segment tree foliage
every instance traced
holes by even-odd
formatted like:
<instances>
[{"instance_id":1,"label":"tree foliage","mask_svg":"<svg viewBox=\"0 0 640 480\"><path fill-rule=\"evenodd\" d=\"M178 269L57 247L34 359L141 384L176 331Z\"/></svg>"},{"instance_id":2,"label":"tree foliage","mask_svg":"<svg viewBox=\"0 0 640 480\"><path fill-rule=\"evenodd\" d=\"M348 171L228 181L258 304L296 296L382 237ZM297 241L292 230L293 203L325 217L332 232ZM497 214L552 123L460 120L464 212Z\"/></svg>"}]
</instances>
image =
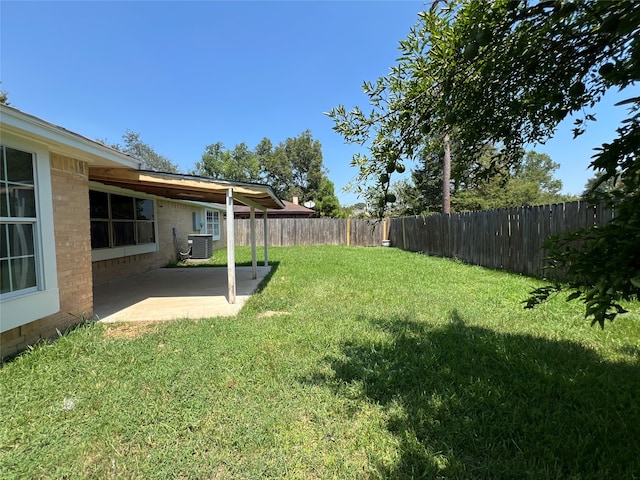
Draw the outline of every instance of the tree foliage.
<instances>
[{"instance_id":1,"label":"tree foliage","mask_svg":"<svg viewBox=\"0 0 640 480\"><path fill-rule=\"evenodd\" d=\"M474 177L467 172L456 168L456 158L453 159L453 171L449 187L451 194L452 211L468 211L565 202L577 200L577 196L561 194L562 181L554 177L554 172L560 167L548 155L530 151L524 154L519 161L496 170L495 175ZM438 211L442 202L440 159L435 155L419 159L417 167L412 171L410 180L404 179L394 184L392 189L397 201L389 211L394 215L418 215ZM496 149L489 149L480 161L486 164L491 161Z\"/></svg>"},{"instance_id":2,"label":"tree foliage","mask_svg":"<svg viewBox=\"0 0 640 480\"><path fill-rule=\"evenodd\" d=\"M221 142L206 146L200 162L196 162L196 174L203 176L237 182L256 183L261 181L261 173L259 159L255 152L251 151L244 142L235 146L233 150L227 150Z\"/></svg>"},{"instance_id":3,"label":"tree foliage","mask_svg":"<svg viewBox=\"0 0 640 480\"><path fill-rule=\"evenodd\" d=\"M640 2L633 0L597 1L464 0L432 3L400 45L401 54L391 73L374 83L365 82L364 89L374 110L368 115L357 107L348 112L342 105L330 111L336 129L346 140L369 145L370 154L355 156L352 163L359 168L359 189L366 192L366 185L377 184L379 193L388 191L391 165L413 160L421 150L436 145L449 133L454 141L451 145L460 167L478 176L490 176L502 167L516 165L524 146L544 141L552 135L558 123L570 115L574 117L574 135L581 135L596 118L590 111L609 89L624 89L640 81ZM618 128L616 138L598 147L590 165L599 176L598 185L613 179L618 187L603 198L615 209L615 218L605 226L557 237L550 244L550 263L567 283L557 283L535 291L527 306L532 306L548 297L553 292L569 288L573 293L570 298L584 301L587 315L602 326L624 310L619 301L637 299L640 290L640 98L632 95L624 103L630 113ZM485 147L497 148L489 163L481 160Z\"/></svg>"},{"instance_id":4,"label":"tree foliage","mask_svg":"<svg viewBox=\"0 0 640 480\"><path fill-rule=\"evenodd\" d=\"M5 90L0 89L0 104L9 105L11 104L8 101L8 92L4 91ZM1 85L1 81L0 83Z\"/></svg>"},{"instance_id":5,"label":"tree foliage","mask_svg":"<svg viewBox=\"0 0 640 480\"><path fill-rule=\"evenodd\" d=\"M141 140L140 134L129 129L128 128L122 136L123 144L111 144L110 146L122 152L132 156L142 161L147 169L161 172L172 173L179 173L179 167L167 158L159 154L150 146ZM108 144L106 140L100 140L104 144Z\"/></svg>"},{"instance_id":6,"label":"tree foliage","mask_svg":"<svg viewBox=\"0 0 640 480\"><path fill-rule=\"evenodd\" d=\"M271 186L279 197L291 201L295 195L300 202L313 201L316 205L315 209L321 216L339 216L342 212L334 192L334 185L329 179L323 165L322 147L319 141L314 139L310 131L306 130L296 137L290 137L275 146L270 139L264 137L252 151L244 142L235 146L234 150L227 150L221 142L207 146L200 162L196 163L195 173L204 176L233 181L255 183L265 183Z\"/></svg>"},{"instance_id":7,"label":"tree foliage","mask_svg":"<svg viewBox=\"0 0 640 480\"><path fill-rule=\"evenodd\" d=\"M292 200L293 194L287 190L293 185L293 171L290 160L288 159L284 148L279 145L275 150L272 141L265 136L257 146L255 150L259 158L261 169L265 183L269 184L279 196L290 201Z\"/></svg>"},{"instance_id":8,"label":"tree foliage","mask_svg":"<svg viewBox=\"0 0 640 480\"><path fill-rule=\"evenodd\" d=\"M263 139L257 148L262 161L263 172L266 182L274 188L277 193L287 200L291 200L293 196L298 196L301 202L310 201L317 202L320 198L320 188L322 183L327 177L323 164L322 148L320 142L313 138L310 131L306 130L296 137L289 137L274 148L268 139Z\"/></svg>"},{"instance_id":9,"label":"tree foliage","mask_svg":"<svg viewBox=\"0 0 640 480\"><path fill-rule=\"evenodd\" d=\"M267 184L271 185L279 196L290 201L296 195L301 203L312 201L316 204L314 208L319 215L335 217L342 215L339 202L334 192L334 184L329 180L323 164L323 159L321 143L313 137L310 131L306 130L296 137L289 137L274 147L270 139L264 138L256 148L256 152L259 156L264 179Z\"/></svg>"},{"instance_id":10,"label":"tree foliage","mask_svg":"<svg viewBox=\"0 0 640 480\"><path fill-rule=\"evenodd\" d=\"M581 200L586 200L597 201L602 198L606 199L612 195L614 191L620 188L619 181L615 178L612 177L606 180L602 179L603 173L597 174L588 180L581 195Z\"/></svg>"},{"instance_id":11,"label":"tree foliage","mask_svg":"<svg viewBox=\"0 0 640 480\"><path fill-rule=\"evenodd\" d=\"M315 203L314 209L320 216L325 217L339 218L344 216L344 213L335 194L335 188L333 182L326 177L321 183L318 192L317 199Z\"/></svg>"},{"instance_id":12,"label":"tree foliage","mask_svg":"<svg viewBox=\"0 0 640 480\"><path fill-rule=\"evenodd\" d=\"M459 189L453 194L452 201L457 211L478 210L549 204L577 200L578 196L561 195L562 182L554 177L554 172L561 166L554 162L548 155L530 151L523 156L522 160L511 166L502 173L486 178L481 178L476 184L469 187Z\"/></svg>"}]
</instances>

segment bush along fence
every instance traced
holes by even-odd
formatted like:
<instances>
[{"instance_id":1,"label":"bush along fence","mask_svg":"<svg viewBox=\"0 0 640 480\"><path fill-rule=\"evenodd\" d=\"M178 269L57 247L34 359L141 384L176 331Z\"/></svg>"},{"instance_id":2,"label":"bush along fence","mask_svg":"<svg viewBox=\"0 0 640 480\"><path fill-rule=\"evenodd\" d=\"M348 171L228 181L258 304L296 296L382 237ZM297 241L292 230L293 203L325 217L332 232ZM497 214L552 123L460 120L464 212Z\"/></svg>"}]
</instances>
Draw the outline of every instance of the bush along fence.
<instances>
[{"instance_id":1,"label":"bush along fence","mask_svg":"<svg viewBox=\"0 0 640 480\"><path fill-rule=\"evenodd\" d=\"M268 246L324 245L373 246L381 246L383 238L382 222L377 225L366 219L304 218L268 218ZM235 219L234 226L236 246L250 246L250 219ZM261 244L264 237L264 223L262 218L255 221L257 243Z\"/></svg>"},{"instance_id":2,"label":"bush along fence","mask_svg":"<svg viewBox=\"0 0 640 480\"><path fill-rule=\"evenodd\" d=\"M602 205L593 205L586 202L572 202L563 204L523 207L482 211L397 218L391 219L389 236L392 246L406 250L459 259L470 264L536 276L544 276L544 261L546 253L541 247L550 236L566 231L572 231L597 225L602 226L612 218L613 212Z\"/></svg>"}]
</instances>

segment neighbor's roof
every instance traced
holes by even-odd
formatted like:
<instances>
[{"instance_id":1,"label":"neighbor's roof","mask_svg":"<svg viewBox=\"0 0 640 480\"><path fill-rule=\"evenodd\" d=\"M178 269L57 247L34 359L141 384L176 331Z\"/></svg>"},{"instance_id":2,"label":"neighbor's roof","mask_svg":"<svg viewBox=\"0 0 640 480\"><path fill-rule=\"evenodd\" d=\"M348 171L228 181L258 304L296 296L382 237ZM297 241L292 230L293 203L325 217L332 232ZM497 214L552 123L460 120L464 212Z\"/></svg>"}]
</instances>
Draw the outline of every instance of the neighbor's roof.
<instances>
[{"instance_id":1,"label":"neighbor's roof","mask_svg":"<svg viewBox=\"0 0 640 480\"><path fill-rule=\"evenodd\" d=\"M283 199L284 209L273 209L271 208L267 209L267 216L277 216L281 217L286 216L310 217L317 213L313 210L298 204L284 200ZM234 208L234 213L239 216L248 216L250 213L250 208L243 205L236 205ZM262 216L261 211L257 216Z\"/></svg>"}]
</instances>

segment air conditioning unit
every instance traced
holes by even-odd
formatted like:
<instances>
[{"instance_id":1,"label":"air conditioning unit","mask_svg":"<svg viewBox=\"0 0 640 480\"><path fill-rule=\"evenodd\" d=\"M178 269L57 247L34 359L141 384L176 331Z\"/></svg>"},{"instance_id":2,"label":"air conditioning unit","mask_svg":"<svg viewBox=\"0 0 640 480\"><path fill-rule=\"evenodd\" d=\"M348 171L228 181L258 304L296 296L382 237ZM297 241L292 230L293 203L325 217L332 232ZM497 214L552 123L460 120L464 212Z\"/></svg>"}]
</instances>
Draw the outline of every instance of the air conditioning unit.
<instances>
[{"instance_id":1,"label":"air conditioning unit","mask_svg":"<svg viewBox=\"0 0 640 480\"><path fill-rule=\"evenodd\" d=\"M191 258L198 259L209 259L213 254L213 239L211 234L189 234L188 237L188 243L191 248Z\"/></svg>"}]
</instances>

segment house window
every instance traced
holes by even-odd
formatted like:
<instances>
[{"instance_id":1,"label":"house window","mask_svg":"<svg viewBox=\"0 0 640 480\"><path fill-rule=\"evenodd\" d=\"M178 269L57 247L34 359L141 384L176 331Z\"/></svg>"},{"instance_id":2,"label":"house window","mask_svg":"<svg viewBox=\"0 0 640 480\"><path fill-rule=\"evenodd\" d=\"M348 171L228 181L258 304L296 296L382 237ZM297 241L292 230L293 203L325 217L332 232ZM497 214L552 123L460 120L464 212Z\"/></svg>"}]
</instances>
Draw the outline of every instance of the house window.
<instances>
[{"instance_id":1,"label":"house window","mask_svg":"<svg viewBox=\"0 0 640 480\"><path fill-rule=\"evenodd\" d=\"M112 193L90 190L91 244L93 249L116 248L140 245L155 244L154 204L153 200Z\"/></svg>"},{"instance_id":2,"label":"house window","mask_svg":"<svg viewBox=\"0 0 640 480\"><path fill-rule=\"evenodd\" d=\"M30 143L3 133L3 143L0 147L0 312L0 332L4 332L52 314L59 311L59 292L57 282L56 252L53 219L53 200L48 149L40 144Z\"/></svg>"},{"instance_id":3,"label":"house window","mask_svg":"<svg viewBox=\"0 0 640 480\"><path fill-rule=\"evenodd\" d=\"M38 284L36 237L37 227L34 156L30 153L3 146L1 150L2 160L0 178L0 294L7 294L31 290L37 290Z\"/></svg>"},{"instance_id":4,"label":"house window","mask_svg":"<svg viewBox=\"0 0 640 480\"><path fill-rule=\"evenodd\" d=\"M213 237L213 239L220 239L220 216L218 211L206 210L206 234L211 234Z\"/></svg>"}]
</instances>

